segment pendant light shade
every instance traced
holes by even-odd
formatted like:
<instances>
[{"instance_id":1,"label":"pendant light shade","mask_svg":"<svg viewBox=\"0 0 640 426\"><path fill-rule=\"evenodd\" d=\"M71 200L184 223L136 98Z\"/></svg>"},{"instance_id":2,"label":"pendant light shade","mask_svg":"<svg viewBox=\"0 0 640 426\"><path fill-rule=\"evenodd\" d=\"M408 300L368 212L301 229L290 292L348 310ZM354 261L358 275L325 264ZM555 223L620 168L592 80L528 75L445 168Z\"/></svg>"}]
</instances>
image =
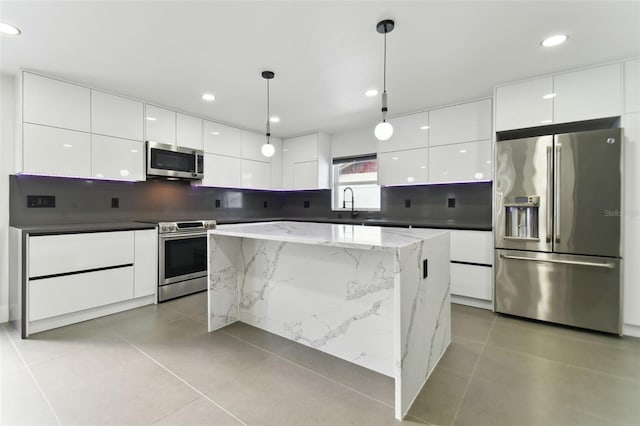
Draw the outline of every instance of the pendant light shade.
<instances>
[{"instance_id":1,"label":"pendant light shade","mask_svg":"<svg viewBox=\"0 0 640 426\"><path fill-rule=\"evenodd\" d=\"M269 81L274 78L275 74L271 71L263 71L261 74L263 78L267 81L267 107L266 130L266 143L262 145L261 152L266 157L272 157L275 152L274 146L270 144L271 133L270 130L271 123L270 116L270 100Z\"/></svg>"},{"instance_id":2,"label":"pendant light shade","mask_svg":"<svg viewBox=\"0 0 640 426\"><path fill-rule=\"evenodd\" d=\"M378 33L384 34L384 54L383 77L382 109L381 107L382 119L377 125L374 131L374 133L377 139L383 141L388 140L393 134L393 126L386 121L387 111L388 111L387 104L386 77L386 35L393 30L395 25L393 20L384 20L377 23L376 28Z\"/></svg>"}]
</instances>

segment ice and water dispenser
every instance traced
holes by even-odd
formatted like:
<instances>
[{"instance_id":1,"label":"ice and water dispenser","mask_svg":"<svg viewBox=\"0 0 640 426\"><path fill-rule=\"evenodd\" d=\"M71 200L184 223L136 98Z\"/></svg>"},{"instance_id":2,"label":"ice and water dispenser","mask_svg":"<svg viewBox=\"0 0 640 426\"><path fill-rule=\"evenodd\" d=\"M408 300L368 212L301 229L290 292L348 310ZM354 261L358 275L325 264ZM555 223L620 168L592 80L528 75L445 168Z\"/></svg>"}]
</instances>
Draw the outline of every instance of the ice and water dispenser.
<instances>
[{"instance_id":1,"label":"ice and water dispenser","mask_svg":"<svg viewBox=\"0 0 640 426\"><path fill-rule=\"evenodd\" d=\"M515 196L508 200L504 203L506 221L505 238L518 239L533 239L537 240L539 237L539 212L540 196Z\"/></svg>"}]
</instances>

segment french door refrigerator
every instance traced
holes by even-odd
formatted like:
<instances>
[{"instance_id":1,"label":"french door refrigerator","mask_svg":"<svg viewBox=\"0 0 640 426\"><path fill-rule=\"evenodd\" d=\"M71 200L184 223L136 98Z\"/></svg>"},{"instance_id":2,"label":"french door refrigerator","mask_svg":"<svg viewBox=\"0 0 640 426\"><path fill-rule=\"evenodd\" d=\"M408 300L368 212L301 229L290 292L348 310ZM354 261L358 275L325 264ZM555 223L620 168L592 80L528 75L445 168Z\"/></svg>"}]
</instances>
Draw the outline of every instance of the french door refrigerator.
<instances>
[{"instance_id":1,"label":"french door refrigerator","mask_svg":"<svg viewBox=\"0 0 640 426\"><path fill-rule=\"evenodd\" d=\"M495 242L495 308L497 312L607 332L620 334L622 325L621 280L621 167L622 129L606 129L594 131L551 135L496 142L497 168L495 182L496 219Z\"/></svg>"}]
</instances>

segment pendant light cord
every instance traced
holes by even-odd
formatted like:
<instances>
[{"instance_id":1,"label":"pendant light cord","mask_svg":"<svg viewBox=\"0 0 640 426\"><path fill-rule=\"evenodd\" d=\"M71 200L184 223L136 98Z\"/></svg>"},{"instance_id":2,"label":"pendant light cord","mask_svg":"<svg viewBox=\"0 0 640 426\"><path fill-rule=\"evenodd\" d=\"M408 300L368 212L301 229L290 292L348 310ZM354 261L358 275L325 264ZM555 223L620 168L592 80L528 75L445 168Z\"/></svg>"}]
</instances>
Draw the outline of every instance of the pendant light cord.
<instances>
[{"instance_id":1,"label":"pendant light cord","mask_svg":"<svg viewBox=\"0 0 640 426\"><path fill-rule=\"evenodd\" d=\"M387 42L387 36L386 27L385 25L384 42L384 51L383 80L383 92L386 92L386 62L387 52L386 54L387 49L387 45L386 40Z\"/></svg>"},{"instance_id":2,"label":"pendant light cord","mask_svg":"<svg viewBox=\"0 0 640 426\"><path fill-rule=\"evenodd\" d=\"M267 79L267 113L266 128L267 144L270 144L270 92L270 88L269 79Z\"/></svg>"}]
</instances>

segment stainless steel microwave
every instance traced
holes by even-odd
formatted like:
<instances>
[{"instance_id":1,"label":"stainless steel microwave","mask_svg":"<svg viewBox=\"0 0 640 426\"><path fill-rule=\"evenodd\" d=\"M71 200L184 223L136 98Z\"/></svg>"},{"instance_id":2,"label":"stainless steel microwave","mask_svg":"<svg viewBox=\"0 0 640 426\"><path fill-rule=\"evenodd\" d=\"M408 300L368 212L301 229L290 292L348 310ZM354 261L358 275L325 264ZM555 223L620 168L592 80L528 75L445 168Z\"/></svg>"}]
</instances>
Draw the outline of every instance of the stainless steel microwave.
<instances>
[{"instance_id":1,"label":"stainless steel microwave","mask_svg":"<svg viewBox=\"0 0 640 426\"><path fill-rule=\"evenodd\" d=\"M204 152L200 150L155 142L147 141L146 146L146 174L147 178L160 178L177 179L200 180L204 178Z\"/></svg>"}]
</instances>

